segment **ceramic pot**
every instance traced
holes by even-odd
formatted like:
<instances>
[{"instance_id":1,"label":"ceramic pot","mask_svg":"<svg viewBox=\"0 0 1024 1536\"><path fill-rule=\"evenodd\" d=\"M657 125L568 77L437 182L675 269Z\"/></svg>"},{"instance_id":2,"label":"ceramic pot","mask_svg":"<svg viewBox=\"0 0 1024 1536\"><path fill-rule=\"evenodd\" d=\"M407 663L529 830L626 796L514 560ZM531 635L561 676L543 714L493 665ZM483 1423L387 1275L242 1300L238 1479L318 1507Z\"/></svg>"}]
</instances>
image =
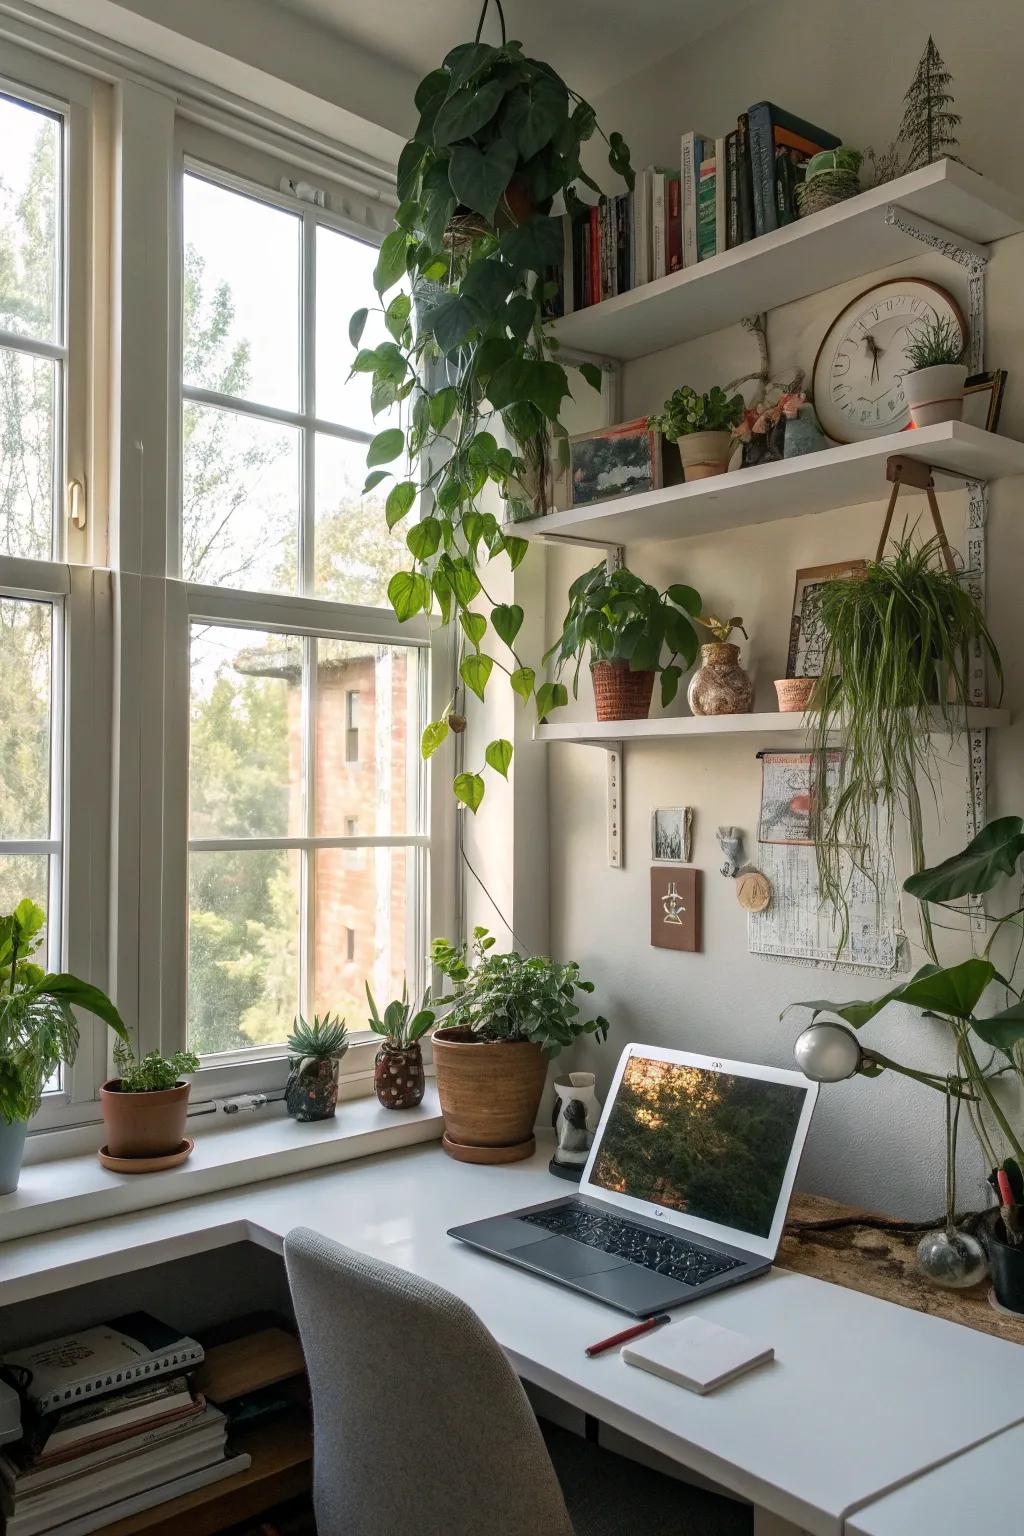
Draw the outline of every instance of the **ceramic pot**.
<instances>
[{"instance_id":1,"label":"ceramic pot","mask_svg":"<svg viewBox=\"0 0 1024 1536\"><path fill-rule=\"evenodd\" d=\"M596 1075L591 1072L573 1072L554 1080L555 1101L552 1120L557 1139L556 1150L549 1163L550 1172L575 1182L579 1180L587 1161L601 1114L601 1107L595 1092Z\"/></svg>"},{"instance_id":2,"label":"ceramic pot","mask_svg":"<svg viewBox=\"0 0 1024 1536\"><path fill-rule=\"evenodd\" d=\"M693 715L706 716L749 713L753 710L754 692L753 680L739 663L739 646L731 643L715 642L700 646L701 665L691 680L688 689L688 701Z\"/></svg>"},{"instance_id":3,"label":"ceramic pot","mask_svg":"<svg viewBox=\"0 0 1024 1536\"><path fill-rule=\"evenodd\" d=\"M959 421L962 416L964 387L967 376L967 367L961 364L944 364L904 374L903 383L914 426L918 428L947 421Z\"/></svg>"},{"instance_id":4,"label":"ceramic pot","mask_svg":"<svg viewBox=\"0 0 1024 1536\"><path fill-rule=\"evenodd\" d=\"M777 693L779 712L802 712L806 710L818 679L811 677L791 678L776 680L774 685Z\"/></svg>"},{"instance_id":5,"label":"ceramic pot","mask_svg":"<svg viewBox=\"0 0 1024 1536\"><path fill-rule=\"evenodd\" d=\"M1006 1231L1001 1217L997 1211L993 1211L988 1218L988 1225L984 1235L988 1254L994 1293L996 1301L1007 1310L1024 1314L1024 1248L1013 1247L1005 1242Z\"/></svg>"},{"instance_id":6,"label":"ceramic pot","mask_svg":"<svg viewBox=\"0 0 1024 1536\"><path fill-rule=\"evenodd\" d=\"M288 1114L299 1123L310 1123L333 1118L336 1112L340 1058L318 1059L306 1058L290 1058L285 1091L285 1103Z\"/></svg>"},{"instance_id":7,"label":"ceramic pot","mask_svg":"<svg viewBox=\"0 0 1024 1536\"><path fill-rule=\"evenodd\" d=\"M591 672L594 688L597 717L598 721L641 719L648 718L653 691L655 675L654 671L632 671L627 660L591 662Z\"/></svg>"},{"instance_id":8,"label":"ceramic pot","mask_svg":"<svg viewBox=\"0 0 1024 1536\"><path fill-rule=\"evenodd\" d=\"M547 1061L540 1046L528 1041L482 1041L467 1028L437 1029L432 1036L433 1057L439 1098L445 1123L444 1149L457 1160L491 1164L514 1162L531 1156L535 1145L533 1131L546 1078Z\"/></svg>"},{"instance_id":9,"label":"ceramic pot","mask_svg":"<svg viewBox=\"0 0 1024 1536\"><path fill-rule=\"evenodd\" d=\"M731 434L727 431L705 431L686 434L678 439L678 446L683 468L684 478L687 482L725 473L733 447Z\"/></svg>"},{"instance_id":10,"label":"ceramic pot","mask_svg":"<svg viewBox=\"0 0 1024 1536\"><path fill-rule=\"evenodd\" d=\"M422 1101L425 1089L425 1074L420 1044L417 1042L405 1049L398 1048L386 1043L380 1047L375 1057L374 1086L378 1100L384 1108L399 1110L415 1107Z\"/></svg>"},{"instance_id":11,"label":"ceramic pot","mask_svg":"<svg viewBox=\"0 0 1024 1536\"><path fill-rule=\"evenodd\" d=\"M27 1130L27 1122L8 1123L0 1116L0 1195L12 1193L17 1189L22 1163Z\"/></svg>"},{"instance_id":12,"label":"ceramic pot","mask_svg":"<svg viewBox=\"0 0 1024 1536\"><path fill-rule=\"evenodd\" d=\"M167 1090L131 1093L121 1092L119 1079L111 1079L100 1088L101 1107L106 1131L106 1148L111 1157L164 1157L178 1150L185 1138L190 1085L182 1081Z\"/></svg>"}]
</instances>

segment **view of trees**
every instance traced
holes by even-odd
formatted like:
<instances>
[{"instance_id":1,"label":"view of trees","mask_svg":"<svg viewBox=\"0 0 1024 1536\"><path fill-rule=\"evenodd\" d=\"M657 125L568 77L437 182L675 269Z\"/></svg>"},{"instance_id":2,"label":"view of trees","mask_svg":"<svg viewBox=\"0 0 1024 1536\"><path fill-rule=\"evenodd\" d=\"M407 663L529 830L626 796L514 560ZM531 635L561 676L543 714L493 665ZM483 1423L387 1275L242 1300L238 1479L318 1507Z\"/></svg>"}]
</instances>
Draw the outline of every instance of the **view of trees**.
<instances>
[{"instance_id":1,"label":"view of trees","mask_svg":"<svg viewBox=\"0 0 1024 1536\"><path fill-rule=\"evenodd\" d=\"M768 1235L804 1098L804 1088L635 1057L628 1063L605 1131L593 1177L603 1187L760 1236Z\"/></svg>"}]
</instances>

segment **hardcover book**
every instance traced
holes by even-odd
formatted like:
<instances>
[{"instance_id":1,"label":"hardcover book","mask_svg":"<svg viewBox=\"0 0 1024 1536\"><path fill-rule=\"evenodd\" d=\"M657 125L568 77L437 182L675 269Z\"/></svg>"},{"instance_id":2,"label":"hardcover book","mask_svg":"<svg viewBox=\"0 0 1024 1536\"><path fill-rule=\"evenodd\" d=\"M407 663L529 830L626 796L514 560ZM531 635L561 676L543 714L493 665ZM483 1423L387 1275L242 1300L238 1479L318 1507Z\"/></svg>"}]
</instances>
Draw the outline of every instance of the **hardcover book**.
<instances>
[{"instance_id":1,"label":"hardcover book","mask_svg":"<svg viewBox=\"0 0 1024 1536\"><path fill-rule=\"evenodd\" d=\"M716 163L713 156L703 161L700 169L698 191L698 259L702 261L716 254L717 248L716 219L717 195L717 182Z\"/></svg>"},{"instance_id":2,"label":"hardcover book","mask_svg":"<svg viewBox=\"0 0 1024 1536\"><path fill-rule=\"evenodd\" d=\"M810 153L838 147L840 140L834 135L786 112L771 102L760 102L748 110L755 230L758 236L779 227L775 186L775 130L779 129L796 136L810 147Z\"/></svg>"},{"instance_id":3,"label":"hardcover book","mask_svg":"<svg viewBox=\"0 0 1024 1536\"><path fill-rule=\"evenodd\" d=\"M698 262L697 225L697 202L699 175L703 144L706 137L691 130L683 135L681 141L681 195L683 262L684 267L694 266Z\"/></svg>"}]
</instances>

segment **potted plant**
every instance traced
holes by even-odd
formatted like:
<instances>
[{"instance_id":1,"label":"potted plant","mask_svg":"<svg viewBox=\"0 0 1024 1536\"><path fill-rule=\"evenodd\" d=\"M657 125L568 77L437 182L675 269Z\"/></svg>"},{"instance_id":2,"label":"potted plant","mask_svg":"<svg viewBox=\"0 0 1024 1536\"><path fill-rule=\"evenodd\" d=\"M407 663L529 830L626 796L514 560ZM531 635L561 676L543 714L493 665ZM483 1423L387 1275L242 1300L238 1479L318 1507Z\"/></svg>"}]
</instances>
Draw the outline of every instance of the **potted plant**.
<instances>
[{"instance_id":1,"label":"potted plant","mask_svg":"<svg viewBox=\"0 0 1024 1536\"><path fill-rule=\"evenodd\" d=\"M311 1024L299 1015L287 1042L289 1072L286 1084L285 1101L288 1113L298 1122L312 1122L333 1118L336 1110L340 1061L349 1048L348 1033L344 1019L329 1013L322 1018L315 1015Z\"/></svg>"},{"instance_id":2,"label":"potted plant","mask_svg":"<svg viewBox=\"0 0 1024 1536\"><path fill-rule=\"evenodd\" d=\"M443 1024L432 1036L434 1064L445 1127L443 1143L448 1154L459 1160L480 1163L507 1163L529 1157L535 1148L533 1132L550 1058L582 1035L607 1036L608 1023L601 1015L585 1021L575 1000L577 992L592 993L594 984L581 978L578 964L559 965L544 957L525 957L517 952L493 954L495 939L482 927L474 929L471 957L468 946L435 939L432 948L432 962L454 986Z\"/></svg>"},{"instance_id":3,"label":"potted plant","mask_svg":"<svg viewBox=\"0 0 1024 1536\"><path fill-rule=\"evenodd\" d=\"M739 646L730 642L730 635L737 629L748 639L742 618L737 616L724 621L712 615L698 615L695 621L713 633L714 641L700 646L701 665L691 679L688 691L688 701L693 714L703 716L749 713L753 710L754 694L753 680L739 662Z\"/></svg>"},{"instance_id":4,"label":"potted plant","mask_svg":"<svg viewBox=\"0 0 1024 1536\"><path fill-rule=\"evenodd\" d=\"M725 473L733 447L731 432L743 419L745 404L742 394L727 395L718 385L702 396L689 386L682 386L668 398L661 413L648 418L648 427L661 432L666 439L677 443L683 466L684 478L689 481Z\"/></svg>"},{"instance_id":5,"label":"potted plant","mask_svg":"<svg viewBox=\"0 0 1024 1536\"><path fill-rule=\"evenodd\" d=\"M425 1075L420 1041L435 1022L435 1013L428 1008L429 987L425 993L420 1009L414 1012L405 981L401 999L390 1002L381 1016L367 981L366 992L370 1013L370 1028L383 1039L375 1059L374 1086L377 1097L382 1106L389 1109L405 1109L415 1107L422 1101L425 1088Z\"/></svg>"},{"instance_id":6,"label":"potted plant","mask_svg":"<svg viewBox=\"0 0 1024 1536\"><path fill-rule=\"evenodd\" d=\"M127 1031L112 1001L98 988L70 974L49 974L31 959L43 942L45 911L27 898L11 913L0 917L0 1195L17 1189L29 1121L38 1109L46 1085L60 1065L73 1066L79 1043L79 1029L73 1010L77 1005L98 1017L126 1041Z\"/></svg>"},{"instance_id":7,"label":"potted plant","mask_svg":"<svg viewBox=\"0 0 1024 1536\"><path fill-rule=\"evenodd\" d=\"M125 1039L115 1043L114 1058L119 1075L105 1083L99 1092L107 1140L102 1153L110 1159L165 1159L187 1155L188 1146L185 1135L190 1087L183 1077L199 1070L199 1058L191 1052L178 1052L166 1057L155 1050L140 1058L136 1056L129 1041Z\"/></svg>"},{"instance_id":8,"label":"potted plant","mask_svg":"<svg viewBox=\"0 0 1024 1536\"><path fill-rule=\"evenodd\" d=\"M625 568L609 571L604 561L576 579L569 588L569 602L560 638L544 657L557 656L555 671L558 677L569 662L574 660L573 695L578 698L578 683L584 655L589 649L598 720L645 719L649 712L655 676L661 674L661 705L668 706L676 696L680 679L696 658L698 640L691 621L700 611L701 597L693 588L674 582L662 593Z\"/></svg>"},{"instance_id":9,"label":"potted plant","mask_svg":"<svg viewBox=\"0 0 1024 1536\"><path fill-rule=\"evenodd\" d=\"M902 379L914 426L919 428L936 423L961 420L967 368L963 361L965 339L956 320L948 316L928 315L914 328L905 347L905 356L909 366Z\"/></svg>"}]
</instances>

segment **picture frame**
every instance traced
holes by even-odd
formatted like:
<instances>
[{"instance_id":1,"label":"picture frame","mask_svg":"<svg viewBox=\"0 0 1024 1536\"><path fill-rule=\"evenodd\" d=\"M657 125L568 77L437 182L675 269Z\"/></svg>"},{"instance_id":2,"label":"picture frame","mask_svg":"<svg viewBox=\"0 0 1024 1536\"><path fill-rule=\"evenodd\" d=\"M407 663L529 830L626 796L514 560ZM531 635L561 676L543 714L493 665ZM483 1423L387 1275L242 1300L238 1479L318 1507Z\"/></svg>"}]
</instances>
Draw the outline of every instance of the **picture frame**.
<instances>
[{"instance_id":1,"label":"picture frame","mask_svg":"<svg viewBox=\"0 0 1024 1536\"><path fill-rule=\"evenodd\" d=\"M970 375L965 382L962 421L993 433L997 432L1008 371L1002 369Z\"/></svg>"},{"instance_id":2,"label":"picture frame","mask_svg":"<svg viewBox=\"0 0 1024 1536\"><path fill-rule=\"evenodd\" d=\"M569 439L568 495L571 507L580 506L661 488L663 481L661 434L648 428L646 416L633 420L575 435Z\"/></svg>"},{"instance_id":3,"label":"picture frame","mask_svg":"<svg viewBox=\"0 0 1024 1536\"><path fill-rule=\"evenodd\" d=\"M692 851L692 830L693 812L690 806L657 807L651 815L651 859L654 864L689 863Z\"/></svg>"},{"instance_id":4,"label":"picture frame","mask_svg":"<svg viewBox=\"0 0 1024 1536\"><path fill-rule=\"evenodd\" d=\"M820 599L822 587L832 580L853 578L863 575L867 567L865 559L855 559L796 570L786 671L786 679L820 676L822 650L824 638L820 620Z\"/></svg>"}]
</instances>

